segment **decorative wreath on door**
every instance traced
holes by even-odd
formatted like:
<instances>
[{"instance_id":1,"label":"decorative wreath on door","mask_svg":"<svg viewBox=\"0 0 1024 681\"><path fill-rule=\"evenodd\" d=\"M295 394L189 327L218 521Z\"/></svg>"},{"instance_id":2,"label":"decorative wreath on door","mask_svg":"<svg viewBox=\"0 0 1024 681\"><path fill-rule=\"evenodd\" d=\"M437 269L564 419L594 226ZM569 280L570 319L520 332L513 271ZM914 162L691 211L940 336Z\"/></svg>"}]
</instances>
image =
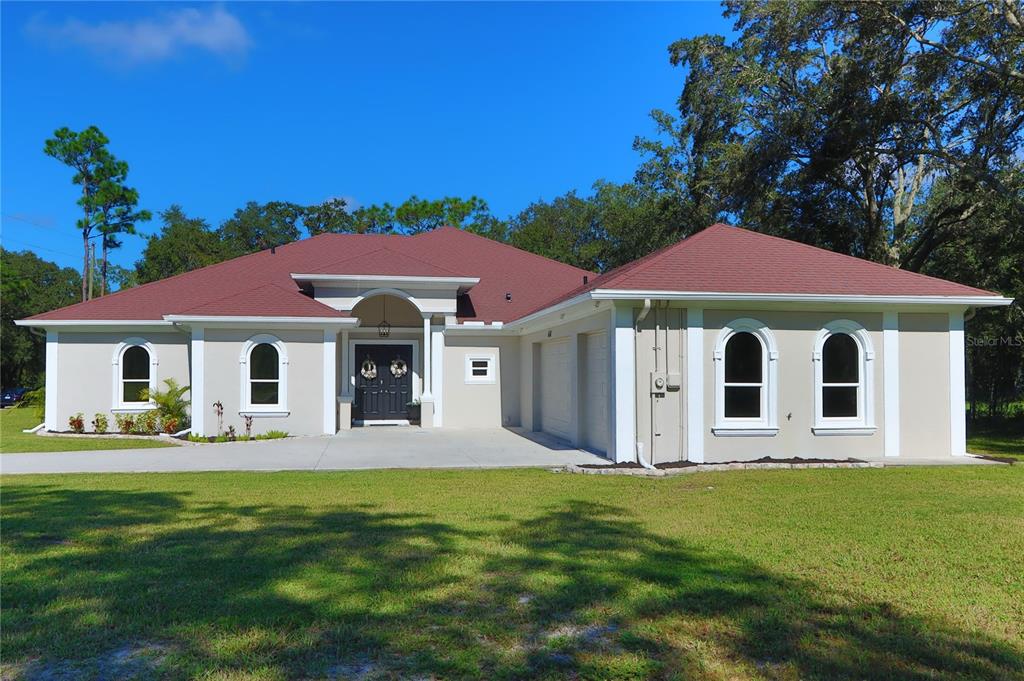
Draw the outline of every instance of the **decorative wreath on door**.
<instances>
[{"instance_id":1,"label":"decorative wreath on door","mask_svg":"<svg viewBox=\"0 0 1024 681\"><path fill-rule=\"evenodd\" d=\"M391 361L390 368L392 375L396 378L400 378L406 375L408 371L407 363L402 358L396 358Z\"/></svg>"},{"instance_id":2,"label":"decorative wreath on door","mask_svg":"<svg viewBox=\"0 0 1024 681\"><path fill-rule=\"evenodd\" d=\"M375 363L371 358L367 357L362 363L360 372L363 378L369 380L375 379L377 376L377 367Z\"/></svg>"}]
</instances>

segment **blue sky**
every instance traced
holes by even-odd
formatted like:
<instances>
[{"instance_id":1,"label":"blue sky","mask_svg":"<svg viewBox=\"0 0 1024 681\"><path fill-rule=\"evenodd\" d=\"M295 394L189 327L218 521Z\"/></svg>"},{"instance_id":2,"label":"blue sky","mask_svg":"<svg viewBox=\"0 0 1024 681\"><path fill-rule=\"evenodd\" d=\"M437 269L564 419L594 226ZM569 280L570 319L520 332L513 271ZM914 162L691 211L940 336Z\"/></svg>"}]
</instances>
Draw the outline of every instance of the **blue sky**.
<instances>
[{"instance_id":1,"label":"blue sky","mask_svg":"<svg viewBox=\"0 0 1024 681\"><path fill-rule=\"evenodd\" d=\"M593 4L154 4L2 3L2 90L0 132L2 237L5 248L34 251L61 264L79 266L80 252L74 221L79 214L70 170L42 154L43 141L63 124L77 130L95 123L111 138L111 150L130 164L130 183L140 191L142 206L156 212L175 202L216 226L246 201L286 200L306 204L340 196L362 205L419 196L478 195L504 218L538 199L549 199L574 188L586 192L596 179L629 180L639 159L631 147L634 136L654 132L648 114L652 108L673 109L685 75L668 63L666 46L680 37L731 29L717 3ZM130 237L113 261L128 267L140 255L144 240ZM141 227L145 234L159 229L156 220Z\"/></svg>"}]
</instances>

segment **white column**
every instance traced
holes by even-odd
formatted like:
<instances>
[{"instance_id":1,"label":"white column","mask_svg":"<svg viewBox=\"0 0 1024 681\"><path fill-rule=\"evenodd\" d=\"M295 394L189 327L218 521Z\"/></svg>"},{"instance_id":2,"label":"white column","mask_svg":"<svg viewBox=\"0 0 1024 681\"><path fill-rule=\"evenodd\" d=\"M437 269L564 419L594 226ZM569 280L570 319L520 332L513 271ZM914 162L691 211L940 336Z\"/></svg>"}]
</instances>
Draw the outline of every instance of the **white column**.
<instances>
[{"instance_id":1,"label":"white column","mask_svg":"<svg viewBox=\"0 0 1024 681\"><path fill-rule=\"evenodd\" d=\"M423 321L423 349L422 358L423 368L423 390L421 398L424 401L432 401L431 382L431 366L432 362L431 341L431 314L424 314Z\"/></svg>"},{"instance_id":2,"label":"white column","mask_svg":"<svg viewBox=\"0 0 1024 681\"><path fill-rule=\"evenodd\" d=\"M966 455L966 421L965 366L964 310L949 312L949 355L950 405L950 430L951 452L953 456L961 456Z\"/></svg>"},{"instance_id":3,"label":"white column","mask_svg":"<svg viewBox=\"0 0 1024 681\"><path fill-rule=\"evenodd\" d=\"M323 334L323 433L329 435L334 435L337 430L337 394L336 381L337 377L336 350L337 328L325 328Z\"/></svg>"},{"instance_id":4,"label":"white column","mask_svg":"<svg viewBox=\"0 0 1024 681\"><path fill-rule=\"evenodd\" d=\"M195 435L204 435L205 398L204 383L204 370L205 366L204 347L205 329L201 327L193 327L191 331L191 423L190 432Z\"/></svg>"},{"instance_id":5,"label":"white column","mask_svg":"<svg viewBox=\"0 0 1024 681\"><path fill-rule=\"evenodd\" d=\"M45 404L44 413L45 429L52 431L58 430L57 411L59 385L58 346L59 335L57 331L46 330L45 380Z\"/></svg>"},{"instance_id":6,"label":"white column","mask_svg":"<svg viewBox=\"0 0 1024 681\"><path fill-rule=\"evenodd\" d=\"M888 457L896 457L900 455L901 421L900 394L900 378L899 313L894 311L883 312L883 390L884 412L884 455ZM868 395L867 400L873 399L873 395Z\"/></svg>"},{"instance_id":7,"label":"white column","mask_svg":"<svg viewBox=\"0 0 1024 681\"><path fill-rule=\"evenodd\" d=\"M616 305L613 312L612 354L613 358L612 386L613 394L613 454L616 462L635 462L636 436L635 393L636 389L635 368L635 334L633 326L633 310L631 306L622 306Z\"/></svg>"},{"instance_id":8,"label":"white column","mask_svg":"<svg viewBox=\"0 0 1024 681\"><path fill-rule=\"evenodd\" d=\"M349 332L346 328L341 331L341 386L340 395L343 397L349 397L352 393L352 385L351 387L352 373L349 363L351 361L349 355Z\"/></svg>"},{"instance_id":9,"label":"white column","mask_svg":"<svg viewBox=\"0 0 1024 681\"><path fill-rule=\"evenodd\" d=\"M687 308L686 353L686 421L687 457L690 462L704 463L704 335L703 308Z\"/></svg>"},{"instance_id":10,"label":"white column","mask_svg":"<svg viewBox=\"0 0 1024 681\"><path fill-rule=\"evenodd\" d=\"M443 426L444 378L444 364L445 338L442 326L432 328L432 353L431 372L432 380L431 391L434 402L434 413L433 422L435 427Z\"/></svg>"}]
</instances>

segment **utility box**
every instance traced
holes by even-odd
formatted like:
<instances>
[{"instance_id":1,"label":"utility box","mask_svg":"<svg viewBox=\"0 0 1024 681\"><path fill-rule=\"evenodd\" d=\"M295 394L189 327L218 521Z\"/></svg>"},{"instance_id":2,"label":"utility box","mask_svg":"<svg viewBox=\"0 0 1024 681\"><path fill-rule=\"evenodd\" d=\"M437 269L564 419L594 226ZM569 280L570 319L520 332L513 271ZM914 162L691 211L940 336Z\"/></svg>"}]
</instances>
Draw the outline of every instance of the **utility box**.
<instances>
[{"instance_id":1,"label":"utility box","mask_svg":"<svg viewBox=\"0 0 1024 681\"><path fill-rule=\"evenodd\" d=\"M666 392L668 384L668 377L666 373L657 371L651 372L650 379L650 391L652 395L662 395Z\"/></svg>"},{"instance_id":2,"label":"utility box","mask_svg":"<svg viewBox=\"0 0 1024 681\"><path fill-rule=\"evenodd\" d=\"M682 372L667 372L667 389L670 391L678 391L681 389L682 379Z\"/></svg>"}]
</instances>

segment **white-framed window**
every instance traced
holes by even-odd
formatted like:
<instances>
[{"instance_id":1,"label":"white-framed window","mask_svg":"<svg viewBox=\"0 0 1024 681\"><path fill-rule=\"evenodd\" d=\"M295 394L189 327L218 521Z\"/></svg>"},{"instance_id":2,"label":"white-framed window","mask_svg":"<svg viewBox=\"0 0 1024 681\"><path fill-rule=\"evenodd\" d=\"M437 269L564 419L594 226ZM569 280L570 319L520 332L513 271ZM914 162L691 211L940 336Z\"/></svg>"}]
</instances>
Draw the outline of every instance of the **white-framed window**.
<instances>
[{"instance_id":1,"label":"white-framed window","mask_svg":"<svg viewBox=\"0 0 1024 681\"><path fill-rule=\"evenodd\" d=\"M260 416L288 416L287 397L287 378L288 360L285 344L273 335L261 334L248 339L243 346L239 359L241 370L241 414Z\"/></svg>"},{"instance_id":2,"label":"white-framed window","mask_svg":"<svg viewBox=\"0 0 1024 681\"><path fill-rule=\"evenodd\" d=\"M495 383L495 356L492 354L467 354L465 358L465 384L491 384Z\"/></svg>"},{"instance_id":3,"label":"white-framed window","mask_svg":"<svg viewBox=\"0 0 1024 681\"><path fill-rule=\"evenodd\" d=\"M714 354L716 401L713 434L720 436L771 436L777 434L777 375L778 353L774 337L765 324L753 319L743 318L731 321L719 333Z\"/></svg>"},{"instance_id":4,"label":"white-framed window","mask_svg":"<svg viewBox=\"0 0 1024 681\"><path fill-rule=\"evenodd\" d=\"M118 344L112 357L112 379L113 385L112 412L133 412L144 411L155 408L155 404L146 395L156 389L158 364L156 350L149 342L142 338L129 338Z\"/></svg>"},{"instance_id":5,"label":"white-framed window","mask_svg":"<svg viewBox=\"0 0 1024 681\"><path fill-rule=\"evenodd\" d=\"M821 435L836 434L872 434L875 430L872 370L874 353L869 335L861 324L848 320L837 320L825 325L817 334L813 351L815 410L813 433Z\"/></svg>"}]
</instances>

